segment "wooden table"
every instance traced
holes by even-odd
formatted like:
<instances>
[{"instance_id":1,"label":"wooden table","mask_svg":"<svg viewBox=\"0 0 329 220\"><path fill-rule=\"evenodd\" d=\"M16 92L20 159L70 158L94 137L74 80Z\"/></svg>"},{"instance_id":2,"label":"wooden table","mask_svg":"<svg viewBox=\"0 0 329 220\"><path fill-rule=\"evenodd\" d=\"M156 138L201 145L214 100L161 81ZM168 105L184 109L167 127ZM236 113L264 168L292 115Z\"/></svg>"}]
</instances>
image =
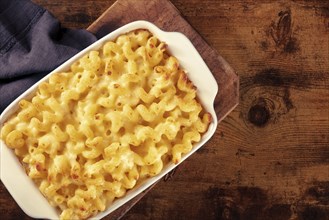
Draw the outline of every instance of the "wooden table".
<instances>
[{"instance_id":1,"label":"wooden table","mask_svg":"<svg viewBox=\"0 0 329 220\"><path fill-rule=\"evenodd\" d=\"M213 138L195 154L179 166L174 175L159 183L147 194L125 215L120 219L329 219L329 3L325 1L256 1L248 1L175 0L171 1L179 10L188 22L201 34L210 45L230 63L240 77L240 105L220 123ZM94 0L83 3L79 0L59 0L53 1L33 0L52 12L68 28L86 28L106 10L115 1ZM6 204L1 204L0 213L1 219L30 219L21 211L1 183L0 192L2 198L8 198Z\"/></svg>"}]
</instances>

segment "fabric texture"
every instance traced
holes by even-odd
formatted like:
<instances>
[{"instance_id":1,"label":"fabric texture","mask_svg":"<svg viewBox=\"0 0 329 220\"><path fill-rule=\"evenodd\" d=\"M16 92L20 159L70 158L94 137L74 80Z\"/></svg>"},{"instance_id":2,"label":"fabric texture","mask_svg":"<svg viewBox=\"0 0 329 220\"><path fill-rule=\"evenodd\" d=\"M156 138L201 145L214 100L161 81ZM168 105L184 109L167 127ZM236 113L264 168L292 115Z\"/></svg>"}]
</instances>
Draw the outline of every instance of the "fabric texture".
<instances>
[{"instance_id":1,"label":"fabric texture","mask_svg":"<svg viewBox=\"0 0 329 220\"><path fill-rule=\"evenodd\" d=\"M74 30L62 28L58 20L46 10L28 0L0 0L0 113L16 98L40 79L50 72L66 60L92 43L97 40L95 36L86 30Z\"/></svg>"}]
</instances>

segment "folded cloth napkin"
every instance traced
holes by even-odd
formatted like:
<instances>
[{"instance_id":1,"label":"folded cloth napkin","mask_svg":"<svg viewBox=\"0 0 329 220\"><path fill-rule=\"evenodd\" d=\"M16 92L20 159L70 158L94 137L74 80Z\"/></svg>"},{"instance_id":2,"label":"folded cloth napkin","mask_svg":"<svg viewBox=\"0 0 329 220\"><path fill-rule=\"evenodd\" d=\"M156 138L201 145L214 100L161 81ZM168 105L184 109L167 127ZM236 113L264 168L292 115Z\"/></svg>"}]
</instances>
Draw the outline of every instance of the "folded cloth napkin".
<instances>
[{"instance_id":1,"label":"folded cloth napkin","mask_svg":"<svg viewBox=\"0 0 329 220\"><path fill-rule=\"evenodd\" d=\"M52 16L48 11L28 0L0 0L0 113L18 96L36 82L69 58L95 41L97 38L86 30L72 30L61 27L57 19Z\"/></svg>"}]
</instances>

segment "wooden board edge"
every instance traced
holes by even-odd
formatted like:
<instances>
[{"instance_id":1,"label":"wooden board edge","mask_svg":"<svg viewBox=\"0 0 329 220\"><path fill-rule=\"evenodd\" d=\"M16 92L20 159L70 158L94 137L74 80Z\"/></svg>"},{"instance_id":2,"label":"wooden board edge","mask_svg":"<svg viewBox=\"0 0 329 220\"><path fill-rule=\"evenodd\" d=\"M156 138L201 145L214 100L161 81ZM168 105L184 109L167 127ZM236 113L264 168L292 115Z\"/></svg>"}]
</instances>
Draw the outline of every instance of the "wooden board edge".
<instances>
[{"instance_id":1,"label":"wooden board edge","mask_svg":"<svg viewBox=\"0 0 329 220\"><path fill-rule=\"evenodd\" d=\"M235 91L237 95L235 97L235 101L234 99L233 105L229 106L228 109L225 114L221 115L221 117L220 118L217 114L218 124L228 116L239 104L240 90L240 79L238 75L236 75L235 80L233 82L234 91ZM216 113L216 109L215 107L215 111Z\"/></svg>"},{"instance_id":2,"label":"wooden board edge","mask_svg":"<svg viewBox=\"0 0 329 220\"><path fill-rule=\"evenodd\" d=\"M112 8L116 6L116 4L119 4L119 1L118 0L116 1L108 8L91 24L88 26L86 30L94 34L96 34L96 31L94 30L99 22L107 15Z\"/></svg>"}]
</instances>

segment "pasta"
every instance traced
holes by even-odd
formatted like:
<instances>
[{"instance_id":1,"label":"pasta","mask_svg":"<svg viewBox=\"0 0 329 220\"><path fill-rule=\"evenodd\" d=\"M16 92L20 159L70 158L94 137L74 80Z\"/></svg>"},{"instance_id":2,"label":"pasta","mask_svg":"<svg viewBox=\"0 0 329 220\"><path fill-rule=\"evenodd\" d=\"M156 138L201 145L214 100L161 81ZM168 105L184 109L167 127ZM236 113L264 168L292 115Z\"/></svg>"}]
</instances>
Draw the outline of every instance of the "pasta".
<instances>
[{"instance_id":1,"label":"pasta","mask_svg":"<svg viewBox=\"0 0 329 220\"><path fill-rule=\"evenodd\" d=\"M117 198L124 196L127 191L146 178L157 175L169 161L178 163L183 155L191 151L193 144L200 141L202 134L206 132L212 119L210 114L205 111L197 98L196 88L179 65L178 60L168 52L167 46L148 31L140 29L121 35L113 41L106 42L98 51L91 51L74 63L68 71L53 74L48 81L40 84L34 96L28 100L20 100L19 109L1 128L1 138L9 148L12 148L26 170L28 176L32 179L49 202L61 210L60 219L86 219L104 210Z\"/></svg>"}]
</instances>

